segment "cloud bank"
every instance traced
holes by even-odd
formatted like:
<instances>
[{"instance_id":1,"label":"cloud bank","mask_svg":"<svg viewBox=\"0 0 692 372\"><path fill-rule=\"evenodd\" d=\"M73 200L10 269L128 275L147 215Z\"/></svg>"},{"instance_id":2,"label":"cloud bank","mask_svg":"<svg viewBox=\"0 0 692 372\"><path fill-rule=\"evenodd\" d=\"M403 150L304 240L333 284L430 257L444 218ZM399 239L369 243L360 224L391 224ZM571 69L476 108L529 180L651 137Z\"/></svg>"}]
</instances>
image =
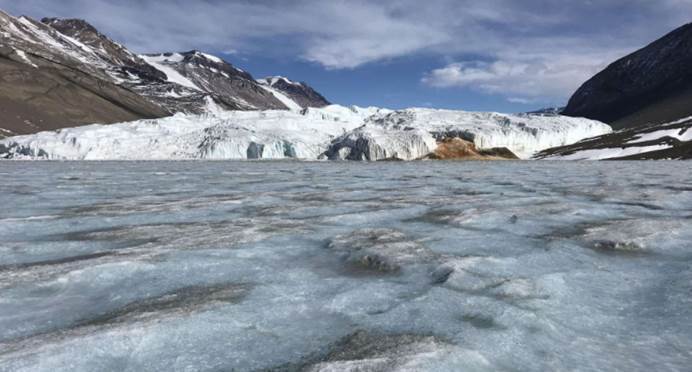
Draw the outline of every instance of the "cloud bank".
<instances>
[{"instance_id":1,"label":"cloud bank","mask_svg":"<svg viewBox=\"0 0 692 372\"><path fill-rule=\"evenodd\" d=\"M15 14L27 14L34 17L51 16L84 18L138 52L152 52L190 49L194 48L252 54L259 53L276 58L300 59L319 64L328 69L354 69L365 65L413 55L426 55L439 61L439 66L428 71L421 71L421 82L432 87L443 88L461 87L504 96L517 102L528 102L542 98L564 99L583 81L615 58L635 49L686 22L692 11L692 2L685 0L585 0L565 1L543 0L429 0L424 2L409 0L329 0L255 0L222 1L218 0L185 1L181 0L0 0L0 8Z\"/></svg>"}]
</instances>

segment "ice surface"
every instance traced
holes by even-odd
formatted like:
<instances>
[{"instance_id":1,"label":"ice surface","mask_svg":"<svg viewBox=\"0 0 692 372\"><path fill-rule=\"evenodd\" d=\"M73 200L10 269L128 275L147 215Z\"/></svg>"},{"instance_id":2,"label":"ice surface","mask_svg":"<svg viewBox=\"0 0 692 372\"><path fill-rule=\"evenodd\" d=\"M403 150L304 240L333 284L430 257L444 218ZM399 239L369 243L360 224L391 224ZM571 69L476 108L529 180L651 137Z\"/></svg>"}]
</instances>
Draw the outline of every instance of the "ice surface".
<instances>
[{"instance_id":1,"label":"ice surface","mask_svg":"<svg viewBox=\"0 0 692 372\"><path fill-rule=\"evenodd\" d=\"M0 371L281 370L336 371L545 370L621 371L688 370L692 355L692 185L686 163L632 162L578 163L532 162L482 163L428 162L409 163L229 162L0 162L0 311Z\"/></svg>"}]
</instances>

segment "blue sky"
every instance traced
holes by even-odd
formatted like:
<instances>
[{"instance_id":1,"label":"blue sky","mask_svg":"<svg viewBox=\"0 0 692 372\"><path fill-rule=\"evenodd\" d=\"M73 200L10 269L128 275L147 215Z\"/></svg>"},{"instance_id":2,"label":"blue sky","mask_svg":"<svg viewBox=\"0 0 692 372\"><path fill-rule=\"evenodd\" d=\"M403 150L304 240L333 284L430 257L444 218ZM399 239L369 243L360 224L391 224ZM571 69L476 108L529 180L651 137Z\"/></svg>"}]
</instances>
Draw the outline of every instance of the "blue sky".
<instances>
[{"instance_id":1,"label":"blue sky","mask_svg":"<svg viewBox=\"0 0 692 372\"><path fill-rule=\"evenodd\" d=\"M335 103L396 108L419 106L472 110L515 112L563 104L579 85L615 59L639 48L692 19L692 0L523 0L425 0L382 0L376 1L354 0L199 0L0 0L0 8L14 15L26 14L35 18L50 16L86 19L104 33L139 53L198 49L218 55L258 77L280 75L309 83Z\"/></svg>"}]
</instances>

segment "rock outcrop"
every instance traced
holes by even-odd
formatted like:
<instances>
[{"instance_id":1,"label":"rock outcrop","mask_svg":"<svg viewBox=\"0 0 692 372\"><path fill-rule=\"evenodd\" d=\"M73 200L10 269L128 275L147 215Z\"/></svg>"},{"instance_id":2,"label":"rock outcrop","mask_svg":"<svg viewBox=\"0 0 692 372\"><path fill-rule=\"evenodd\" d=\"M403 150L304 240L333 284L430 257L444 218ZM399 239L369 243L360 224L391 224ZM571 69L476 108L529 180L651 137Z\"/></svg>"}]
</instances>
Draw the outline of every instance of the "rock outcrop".
<instances>
[{"instance_id":1,"label":"rock outcrop","mask_svg":"<svg viewBox=\"0 0 692 372\"><path fill-rule=\"evenodd\" d=\"M425 156L424 159L437 160L517 160L520 159L507 148L477 149L473 143L459 138L447 138L438 142L436 149L430 154Z\"/></svg>"}]
</instances>

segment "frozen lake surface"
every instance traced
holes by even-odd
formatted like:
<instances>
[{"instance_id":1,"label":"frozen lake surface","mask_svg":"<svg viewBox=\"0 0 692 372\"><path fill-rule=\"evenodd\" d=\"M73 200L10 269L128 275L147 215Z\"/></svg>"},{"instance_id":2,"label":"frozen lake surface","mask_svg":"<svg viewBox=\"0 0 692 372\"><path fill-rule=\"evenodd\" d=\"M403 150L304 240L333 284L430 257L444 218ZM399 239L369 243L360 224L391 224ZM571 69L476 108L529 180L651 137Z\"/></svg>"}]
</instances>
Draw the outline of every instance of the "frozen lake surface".
<instances>
[{"instance_id":1,"label":"frozen lake surface","mask_svg":"<svg viewBox=\"0 0 692 372\"><path fill-rule=\"evenodd\" d=\"M528 162L305 163L301 162L96 162L92 163L0 162L0 371L171 371L176 370L437 371L535 371L550 370L611 371L683 371L692 365L692 174L689 162L566 163Z\"/></svg>"}]
</instances>

